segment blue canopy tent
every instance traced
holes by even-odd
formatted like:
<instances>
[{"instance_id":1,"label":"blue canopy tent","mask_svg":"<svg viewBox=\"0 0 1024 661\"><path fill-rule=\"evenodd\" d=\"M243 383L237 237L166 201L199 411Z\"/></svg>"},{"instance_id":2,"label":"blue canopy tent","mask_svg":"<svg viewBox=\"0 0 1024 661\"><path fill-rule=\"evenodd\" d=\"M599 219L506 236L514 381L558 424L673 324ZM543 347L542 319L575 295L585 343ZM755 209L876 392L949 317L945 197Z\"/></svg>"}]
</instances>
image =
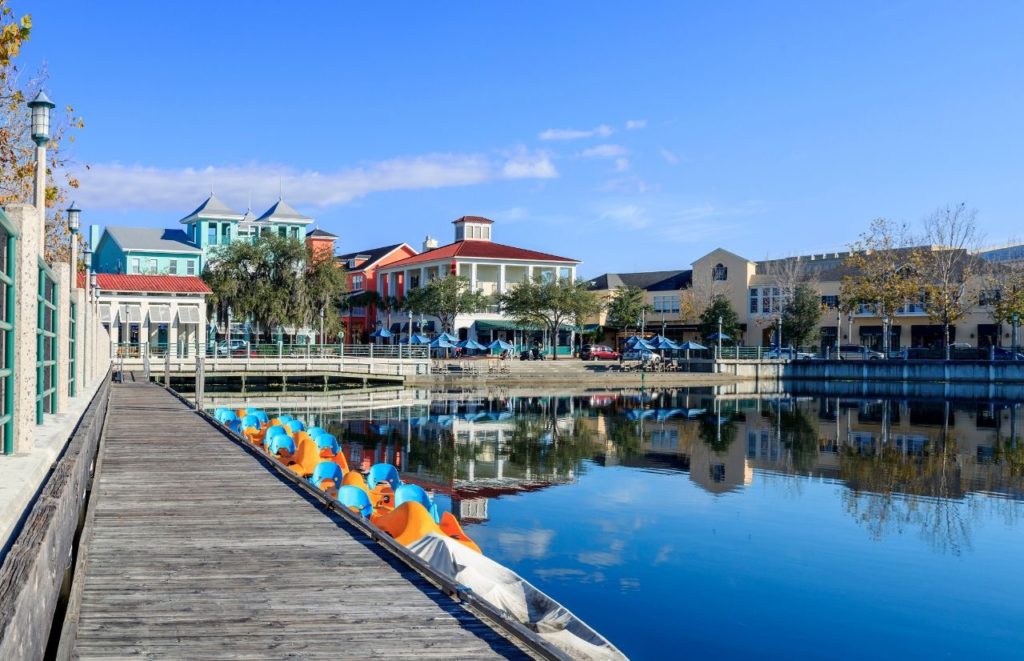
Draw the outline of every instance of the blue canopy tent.
<instances>
[{"instance_id":1,"label":"blue canopy tent","mask_svg":"<svg viewBox=\"0 0 1024 661\"><path fill-rule=\"evenodd\" d=\"M458 337L454 336L447 332L443 332L437 339L443 338L450 343L454 345L459 342Z\"/></svg>"},{"instance_id":2,"label":"blue canopy tent","mask_svg":"<svg viewBox=\"0 0 1024 661\"><path fill-rule=\"evenodd\" d=\"M659 335L648 341L660 350L677 350L680 348L679 344L663 336Z\"/></svg>"},{"instance_id":3,"label":"blue canopy tent","mask_svg":"<svg viewBox=\"0 0 1024 661\"><path fill-rule=\"evenodd\" d=\"M387 329L382 327L376 330L370 334L370 337L377 338L389 338L394 335Z\"/></svg>"},{"instance_id":4,"label":"blue canopy tent","mask_svg":"<svg viewBox=\"0 0 1024 661\"><path fill-rule=\"evenodd\" d=\"M686 342L681 344L677 347L681 350L707 350L707 347L695 342L691 341Z\"/></svg>"},{"instance_id":5,"label":"blue canopy tent","mask_svg":"<svg viewBox=\"0 0 1024 661\"><path fill-rule=\"evenodd\" d=\"M659 348L648 341L642 338L637 337L632 344L627 343L627 347L630 349L641 350L653 351Z\"/></svg>"},{"instance_id":6,"label":"blue canopy tent","mask_svg":"<svg viewBox=\"0 0 1024 661\"><path fill-rule=\"evenodd\" d=\"M711 340L713 341L721 339L723 341L730 341L732 338L728 335L724 333L719 334L718 332L714 332L706 337L705 339Z\"/></svg>"},{"instance_id":7,"label":"blue canopy tent","mask_svg":"<svg viewBox=\"0 0 1024 661\"><path fill-rule=\"evenodd\" d=\"M497 350L501 352L506 351L511 351L515 348L512 344L500 339L496 339L486 347L492 351L492 352Z\"/></svg>"},{"instance_id":8,"label":"blue canopy tent","mask_svg":"<svg viewBox=\"0 0 1024 661\"><path fill-rule=\"evenodd\" d=\"M451 342L444 337L440 336L429 343L430 349L447 349L454 348L456 345Z\"/></svg>"},{"instance_id":9,"label":"blue canopy tent","mask_svg":"<svg viewBox=\"0 0 1024 661\"><path fill-rule=\"evenodd\" d=\"M489 348L471 339L467 339L457 343L455 346L464 351L485 351Z\"/></svg>"},{"instance_id":10,"label":"blue canopy tent","mask_svg":"<svg viewBox=\"0 0 1024 661\"><path fill-rule=\"evenodd\" d=\"M431 338L417 334L414 334L411 338L411 342L414 344L429 344L432 342Z\"/></svg>"}]
</instances>

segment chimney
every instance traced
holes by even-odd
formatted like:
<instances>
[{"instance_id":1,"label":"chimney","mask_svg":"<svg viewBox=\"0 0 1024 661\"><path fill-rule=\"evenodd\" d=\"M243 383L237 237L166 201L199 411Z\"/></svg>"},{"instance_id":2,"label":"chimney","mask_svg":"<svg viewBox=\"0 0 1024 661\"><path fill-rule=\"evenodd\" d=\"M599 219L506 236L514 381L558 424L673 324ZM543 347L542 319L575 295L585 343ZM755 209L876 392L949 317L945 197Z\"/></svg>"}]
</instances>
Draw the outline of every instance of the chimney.
<instances>
[{"instance_id":1,"label":"chimney","mask_svg":"<svg viewBox=\"0 0 1024 661\"><path fill-rule=\"evenodd\" d=\"M422 245L422 252L428 252L437 248L438 247L438 243L436 239L428 235L425 238Z\"/></svg>"}]
</instances>

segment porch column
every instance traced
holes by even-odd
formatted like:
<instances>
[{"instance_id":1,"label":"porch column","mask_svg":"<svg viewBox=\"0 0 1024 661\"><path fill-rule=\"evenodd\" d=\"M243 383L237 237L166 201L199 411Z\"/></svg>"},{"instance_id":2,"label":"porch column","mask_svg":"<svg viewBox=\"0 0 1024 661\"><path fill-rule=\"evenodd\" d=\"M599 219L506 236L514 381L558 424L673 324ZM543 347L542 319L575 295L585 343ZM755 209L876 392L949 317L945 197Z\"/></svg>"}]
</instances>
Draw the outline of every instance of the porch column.
<instances>
[{"instance_id":1,"label":"porch column","mask_svg":"<svg viewBox=\"0 0 1024 661\"><path fill-rule=\"evenodd\" d=\"M530 264L527 268L527 279L531 281L534 277L534 266Z\"/></svg>"},{"instance_id":2,"label":"porch column","mask_svg":"<svg viewBox=\"0 0 1024 661\"><path fill-rule=\"evenodd\" d=\"M426 284L426 267L420 267L420 287L424 287Z\"/></svg>"},{"instance_id":3,"label":"porch column","mask_svg":"<svg viewBox=\"0 0 1024 661\"><path fill-rule=\"evenodd\" d=\"M168 324L167 350L173 358L178 355L178 344L180 320L178 318L178 306L176 302L171 305L171 320Z\"/></svg>"},{"instance_id":4,"label":"porch column","mask_svg":"<svg viewBox=\"0 0 1024 661\"><path fill-rule=\"evenodd\" d=\"M502 294L506 293L506 284L505 286L506 278L506 265L504 264L499 265L498 282L498 293Z\"/></svg>"},{"instance_id":5,"label":"porch column","mask_svg":"<svg viewBox=\"0 0 1024 661\"><path fill-rule=\"evenodd\" d=\"M470 266L471 277L470 278L470 287L471 291L477 291L477 263L472 263Z\"/></svg>"},{"instance_id":6,"label":"porch column","mask_svg":"<svg viewBox=\"0 0 1024 661\"><path fill-rule=\"evenodd\" d=\"M21 230L16 245L16 269L15 324L14 341L15 345L14 380L16 386L14 396L14 452L30 451L34 444L36 420L35 400L37 385L37 373L36 369L38 312L37 303L38 281L38 262L42 249L42 225L39 219L40 215L34 206L26 204L10 204L4 209L10 220Z\"/></svg>"}]
</instances>

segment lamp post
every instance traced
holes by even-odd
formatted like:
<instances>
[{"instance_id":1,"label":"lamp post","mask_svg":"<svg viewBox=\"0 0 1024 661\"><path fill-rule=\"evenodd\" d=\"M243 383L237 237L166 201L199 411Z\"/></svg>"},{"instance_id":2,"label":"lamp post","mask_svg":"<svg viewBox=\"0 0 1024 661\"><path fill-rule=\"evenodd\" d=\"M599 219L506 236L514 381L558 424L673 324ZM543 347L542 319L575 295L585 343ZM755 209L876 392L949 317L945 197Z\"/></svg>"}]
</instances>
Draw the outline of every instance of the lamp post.
<instances>
[{"instance_id":1,"label":"lamp post","mask_svg":"<svg viewBox=\"0 0 1024 661\"><path fill-rule=\"evenodd\" d=\"M1014 360L1017 360L1018 348L1018 336L1019 314L1015 312L1012 317L1012 351Z\"/></svg>"},{"instance_id":2,"label":"lamp post","mask_svg":"<svg viewBox=\"0 0 1024 661\"><path fill-rule=\"evenodd\" d=\"M841 310L837 309L837 330L835 346L836 359L840 359L840 348L841 330L842 314Z\"/></svg>"},{"instance_id":3,"label":"lamp post","mask_svg":"<svg viewBox=\"0 0 1024 661\"><path fill-rule=\"evenodd\" d=\"M723 320L722 316L718 316L717 322L718 322L717 344L718 354L718 358L721 359L722 349Z\"/></svg>"},{"instance_id":4,"label":"lamp post","mask_svg":"<svg viewBox=\"0 0 1024 661\"><path fill-rule=\"evenodd\" d=\"M80 211L73 202L66 210L68 228L71 235L70 244L70 255L71 279L70 286L72 290L77 289L77 274L78 270L77 257L78 237L80 226Z\"/></svg>"},{"instance_id":5,"label":"lamp post","mask_svg":"<svg viewBox=\"0 0 1024 661\"><path fill-rule=\"evenodd\" d=\"M41 89L31 102L27 104L31 111L31 136L36 146L35 151L35 157L36 163L33 202L39 213L43 232L42 236L45 236L46 147L50 139L50 111L56 106Z\"/></svg>"}]
</instances>

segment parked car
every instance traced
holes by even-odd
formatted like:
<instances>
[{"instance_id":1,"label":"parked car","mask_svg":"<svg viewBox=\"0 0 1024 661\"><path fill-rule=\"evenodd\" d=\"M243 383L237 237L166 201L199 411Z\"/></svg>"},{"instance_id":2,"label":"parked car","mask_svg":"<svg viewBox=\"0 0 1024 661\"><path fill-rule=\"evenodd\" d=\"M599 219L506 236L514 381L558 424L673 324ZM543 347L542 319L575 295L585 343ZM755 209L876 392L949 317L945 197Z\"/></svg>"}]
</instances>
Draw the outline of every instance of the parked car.
<instances>
[{"instance_id":1,"label":"parked car","mask_svg":"<svg viewBox=\"0 0 1024 661\"><path fill-rule=\"evenodd\" d=\"M662 360L662 357L658 354L646 349L633 349L626 351L623 355L623 359L627 360L649 362L658 362Z\"/></svg>"},{"instance_id":2,"label":"parked car","mask_svg":"<svg viewBox=\"0 0 1024 661\"><path fill-rule=\"evenodd\" d=\"M591 344L581 346L580 357L583 360L589 360L593 361L600 360L617 360L621 357L619 352L606 345Z\"/></svg>"},{"instance_id":3,"label":"parked car","mask_svg":"<svg viewBox=\"0 0 1024 661\"><path fill-rule=\"evenodd\" d=\"M793 346L780 348L773 347L762 355L765 359L806 360L815 358L815 355L811 353L798 351Z\"/></svg>"},{"instance_id":4,"label":"parked car","mask_svg":"<svg viewBox=\"0 0 1024 661\"><path fill-rule=\"evenodd\" d=\"M995 347L993 356L995 360L1024 360L1024 353L1020 352L1015 352L1010 349L1002 347Z\"/></svg>"},{"instance_id":5,"label":"parked car","mask_svg":"<svg viewBox=\"0 0 1024 661\"><path fill-rule=\"evenodd\" d=\"M837 358L843 360L879 360L885 357L882 352L876 351L860 345L840 345Z\"/></svg>"},{"instance_id":6,"label":"parked car","mask_svg":"<svg viewBox=\"0 0 1024 661\"><path fill-rule=\"evenodd\" d=\"M217 348L217 354L220 356L245 356L249 351L249 343L244 340L235 339L229 342L225 340L218 343Z\"/></svg>"}]
</instances>

